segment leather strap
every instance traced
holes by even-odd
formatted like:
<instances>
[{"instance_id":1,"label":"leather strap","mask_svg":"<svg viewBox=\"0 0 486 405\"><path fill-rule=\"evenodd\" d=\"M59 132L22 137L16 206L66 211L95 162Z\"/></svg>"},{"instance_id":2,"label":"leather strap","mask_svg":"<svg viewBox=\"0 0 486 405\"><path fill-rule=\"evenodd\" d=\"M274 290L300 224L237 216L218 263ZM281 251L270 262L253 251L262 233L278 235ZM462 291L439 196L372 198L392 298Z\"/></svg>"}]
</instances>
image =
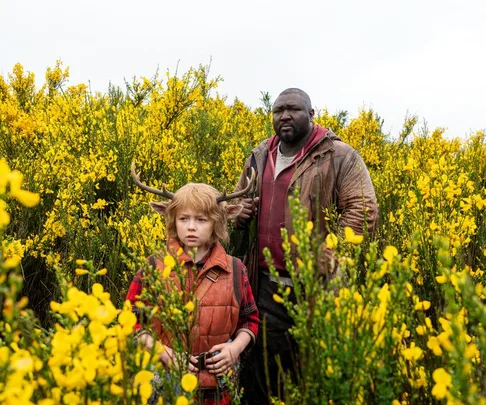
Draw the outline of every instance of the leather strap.
<instances>
[{"instance_id":1,"label":"leather strap","mask_svg":"<svg viewBox=\"0 0 486 405\"><path fill-rule=\"evenodd\" d=\"M194 293L194 296L200 301L201 301L211 286L215 283L216 283L218 278L219 278L220 270L218 269L212 269L207 272L205 276L196 289Z\"/></svg>"}]
</instances>

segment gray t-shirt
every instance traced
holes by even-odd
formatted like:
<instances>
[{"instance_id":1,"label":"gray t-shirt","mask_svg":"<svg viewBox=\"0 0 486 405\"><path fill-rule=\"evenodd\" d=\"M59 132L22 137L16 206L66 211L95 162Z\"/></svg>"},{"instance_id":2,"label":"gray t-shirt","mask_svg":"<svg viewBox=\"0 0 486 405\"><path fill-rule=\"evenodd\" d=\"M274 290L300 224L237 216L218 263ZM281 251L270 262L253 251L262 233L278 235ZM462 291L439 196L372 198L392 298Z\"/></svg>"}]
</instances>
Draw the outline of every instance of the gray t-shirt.
<instances>
[{"instance_id":1,"label":"gray t-shirt","mask_svg":"<svg viewBox=\"0 0 486 405\"><path fill-rule=\"evenodd\" d=\"M288 157L284 156L283 155L280 150L280 144L277 148L277 154L275 166L275 172L274 179L277 179L276 178L281 171L291 164L296 155Z\"/></svg>"}]
</instances>

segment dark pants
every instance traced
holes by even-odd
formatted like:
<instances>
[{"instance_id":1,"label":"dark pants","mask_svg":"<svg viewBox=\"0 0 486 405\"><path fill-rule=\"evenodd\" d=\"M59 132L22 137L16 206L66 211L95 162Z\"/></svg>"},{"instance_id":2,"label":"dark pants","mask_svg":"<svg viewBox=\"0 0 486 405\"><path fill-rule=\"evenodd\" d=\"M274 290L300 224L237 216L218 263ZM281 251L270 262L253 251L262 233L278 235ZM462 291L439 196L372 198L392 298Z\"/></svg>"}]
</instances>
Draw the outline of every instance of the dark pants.
<instances>
[{"instance_id":1,"label":"dark pants","mask_svg":"<svg viewBox=\"0 0 486 405\"><path fill-rule=\"evenodd\" d=\"M284 374L290 373L294 379L298 360L296 345L288 331L293 322L282 304L276 303L273 299L273 294L278 293L278 287L276 283L270 281L267 275L260 275L257 305L259 311L261 323L256 343L249 357L244 363L241 375L241 384L244 388L243 404L254 405L269 404L269 395L276 396L283 398L283 388ZM294 294L292 290L290 297Z\"/></svg>"}]
</instances>

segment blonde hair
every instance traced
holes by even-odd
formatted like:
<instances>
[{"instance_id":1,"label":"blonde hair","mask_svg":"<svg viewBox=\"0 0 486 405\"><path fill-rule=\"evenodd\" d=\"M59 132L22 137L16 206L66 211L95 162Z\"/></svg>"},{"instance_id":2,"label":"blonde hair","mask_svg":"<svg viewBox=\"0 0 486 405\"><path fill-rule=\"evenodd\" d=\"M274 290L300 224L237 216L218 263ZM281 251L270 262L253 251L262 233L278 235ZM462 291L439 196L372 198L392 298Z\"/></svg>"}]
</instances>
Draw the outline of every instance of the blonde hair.
<instances>
[{"instance_id":1,"label":"blonde hair","mask_svg":"<svg viewBox=\"0 0 486 405\"><path fill-rule=\"evenodd\" d=\"M167 206L166 219L167 234L169 238L178 239L176 225L176 218L178 213L186 209L191 209L202 213L213 221L213 231L209 241L210 246L216 242L228 242L229 236L227 226L228 215L225 208L226 202L216 203L216 197L221 194L213 187L203 183L188 183L179 189Z\"/></svg>"}]
</instances>

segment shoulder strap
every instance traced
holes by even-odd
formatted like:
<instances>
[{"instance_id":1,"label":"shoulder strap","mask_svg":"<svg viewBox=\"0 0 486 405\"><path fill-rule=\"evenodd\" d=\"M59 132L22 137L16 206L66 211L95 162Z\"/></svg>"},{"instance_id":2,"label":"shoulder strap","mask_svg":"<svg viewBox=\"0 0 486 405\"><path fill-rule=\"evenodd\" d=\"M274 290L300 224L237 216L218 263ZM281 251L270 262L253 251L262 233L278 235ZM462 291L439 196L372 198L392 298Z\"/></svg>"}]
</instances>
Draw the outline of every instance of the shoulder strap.
<instances>
[{"instance_id":1,"label":"shoulder strap","mask_svg":"<svg viewBox=\"0 0 486 405\"><path fill-rule=\"evenodd\" d=\"M239 307L241 302L241 273L238 268L237 262L238 258L228 255L227 256L227 264L229 269L230 267L232 271L233 281L233 287L236 300ZM211 269L206 275L194 292L194 296L200 301L205 295L211 286L216 283L220 273L220 269Z\"/></svg>"},{"instance_id":2,"label":"shoulder strap","mask_svg":"<svg viewBox=\"0 0 486 405\"><path fill-rule=\"evenodd\" d=\"M194 295L200 302L209 289L212 285L212 284L216 283L219 277L220 271L219 269L212 269L207 272L205 276L201 281L194 292Z\"/></svg>"}]
</instances>

